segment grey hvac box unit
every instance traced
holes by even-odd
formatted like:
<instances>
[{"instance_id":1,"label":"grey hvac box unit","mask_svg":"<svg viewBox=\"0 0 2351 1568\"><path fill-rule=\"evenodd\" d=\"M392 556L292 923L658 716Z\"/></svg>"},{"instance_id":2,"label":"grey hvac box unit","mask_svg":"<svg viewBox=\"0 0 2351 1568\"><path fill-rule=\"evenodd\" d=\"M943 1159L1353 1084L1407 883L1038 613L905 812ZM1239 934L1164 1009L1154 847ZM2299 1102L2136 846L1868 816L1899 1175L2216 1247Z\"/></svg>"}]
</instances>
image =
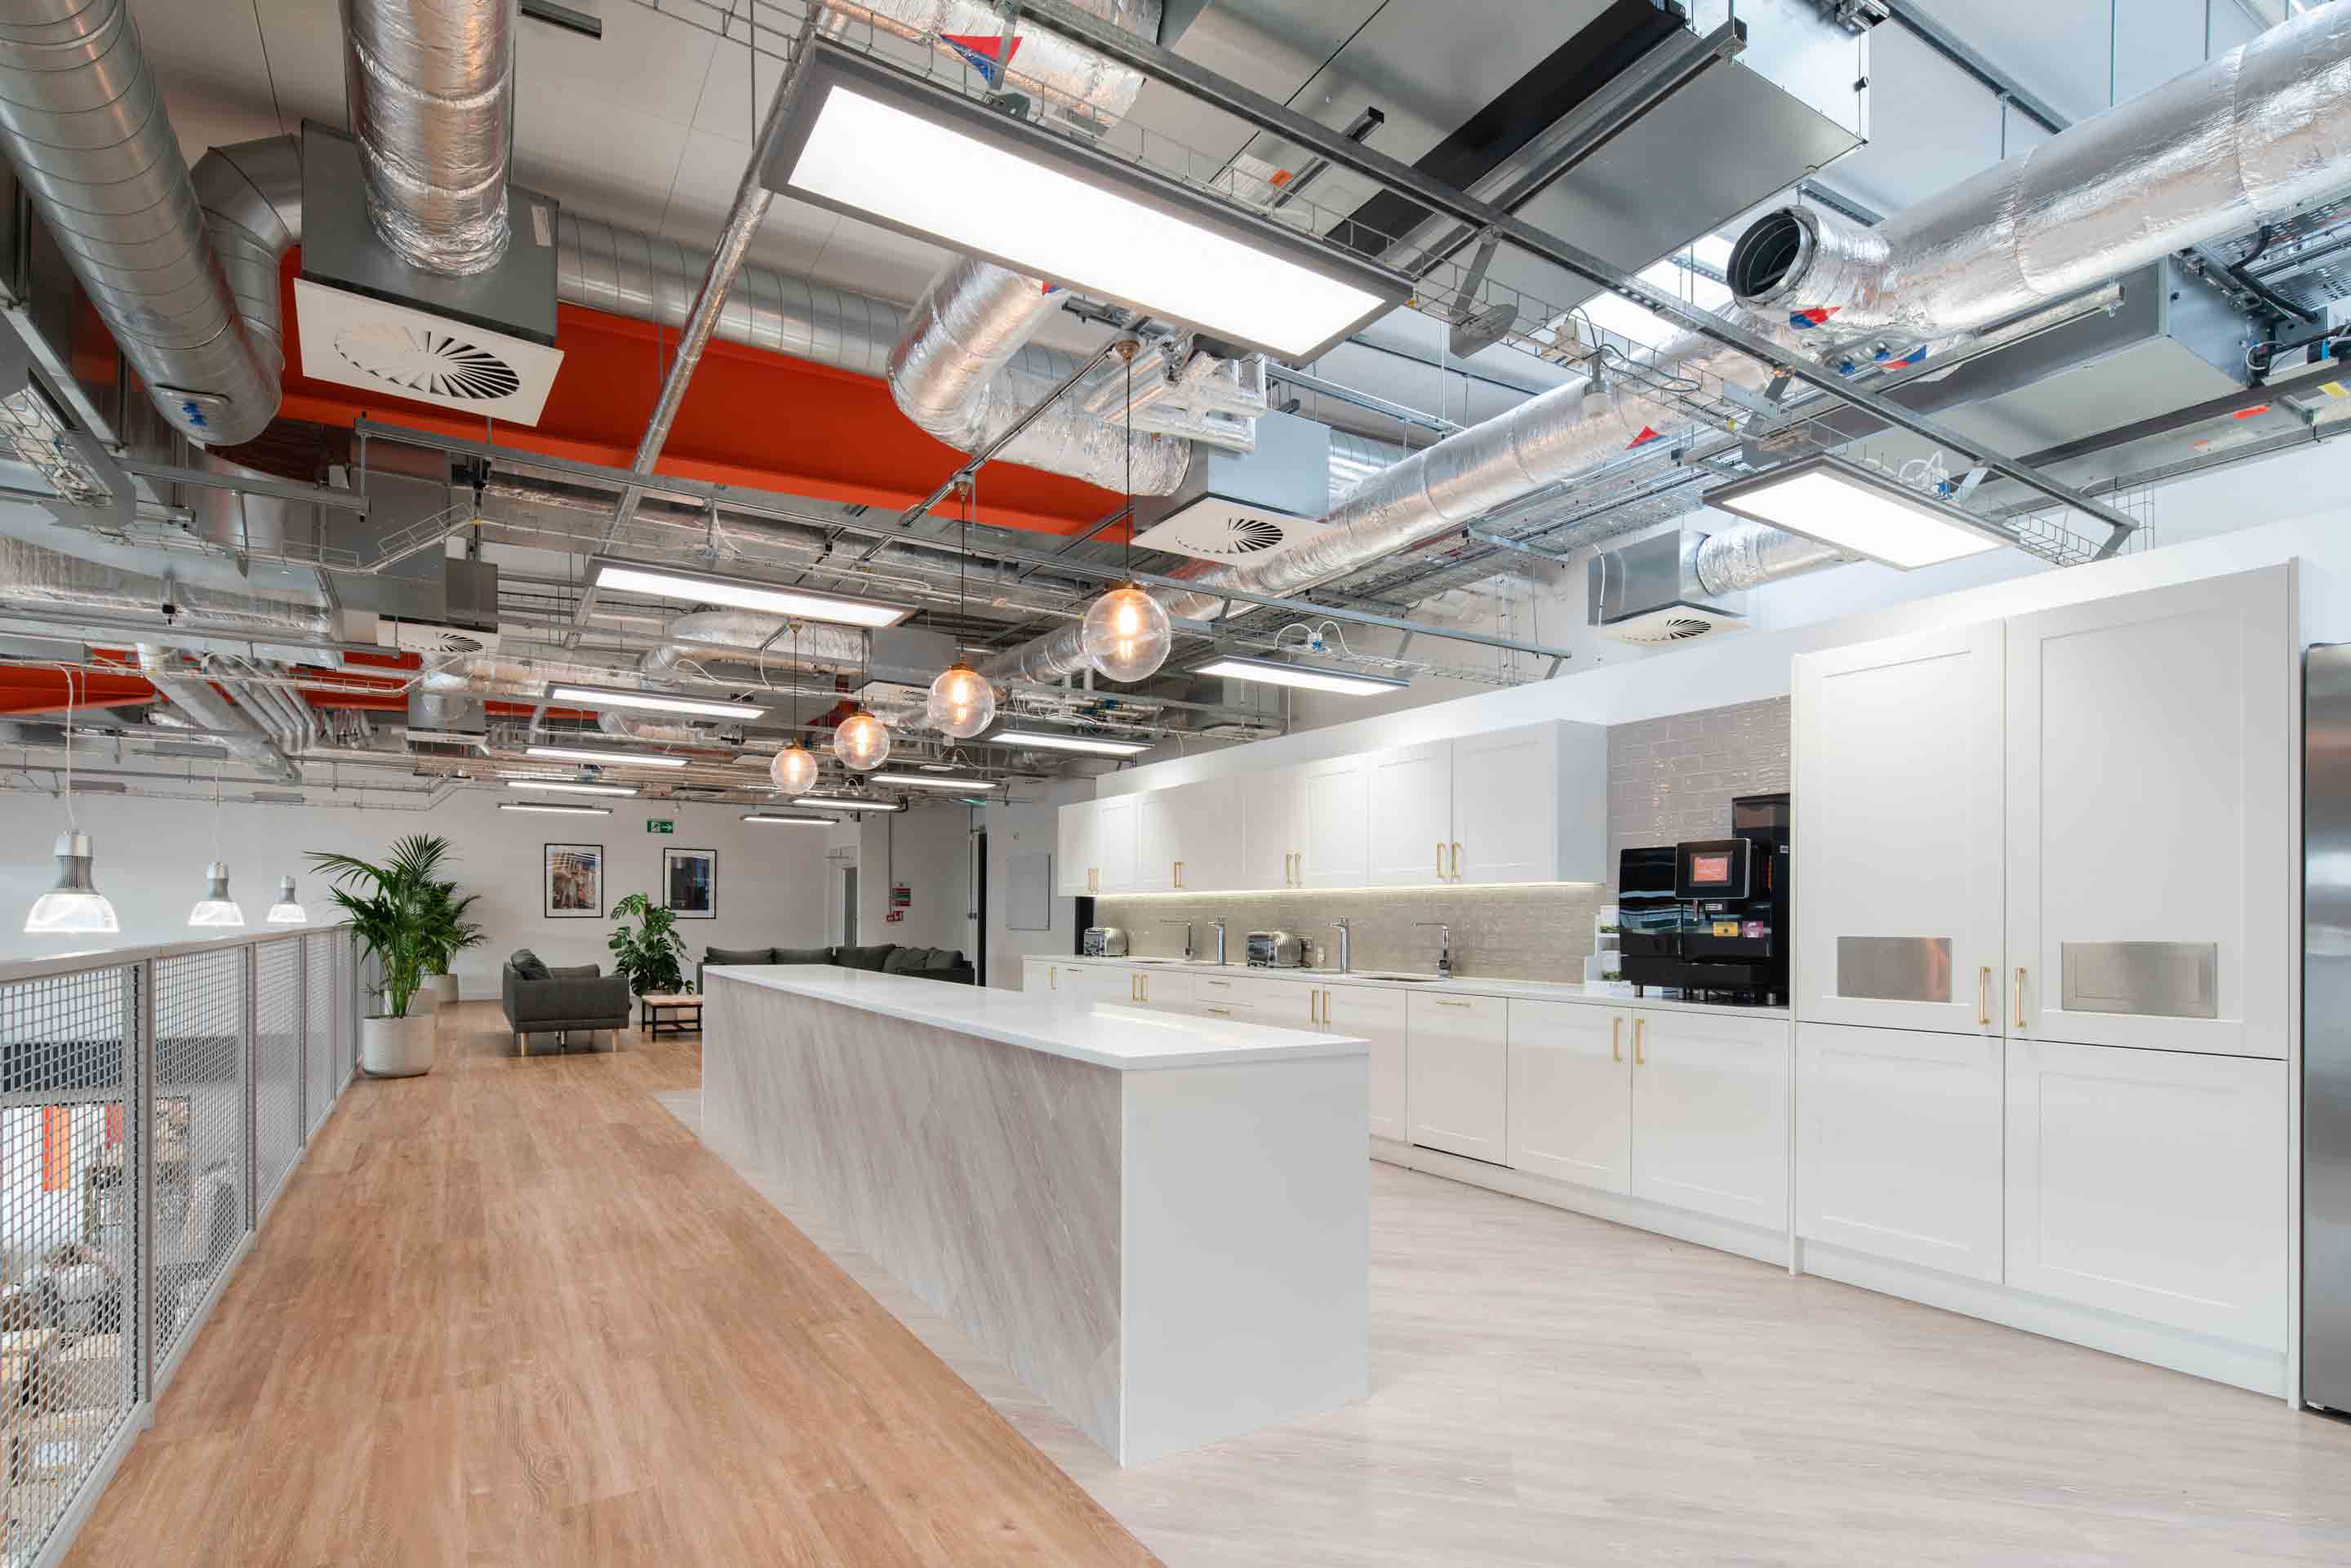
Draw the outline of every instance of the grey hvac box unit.
<instances>
[{"instance_id":1,"label":"grey hvac box unit","mask_svg":"<svg viewBox=\"0 0 2351 1568\"><path fill-rule=\"evenodd\" d=\"M1195 455L1178 492L1169 496L1136 498L1136 546L1215 561L1244 563L1278 555L1322 532L1330 507L1329 430L1321 423L1293 415L1270 413L1257 417L1255 448L1246 454L1205 447Z\"/></svg>"},{"instance_id":2,"label":"grey hvac box unit","mask_svg":"<svg viewBox=\"0 0 2351 1568\"><path fill-rule=\"evenodd\" d=\"M1744 627L1747 622L1743 594L1708 596L1698 587L1692 559L1705 535L1677 528L1594 555L1588 566L1590 623L1610 640L1644 646L1669 645Z\"/></svg>"}]
</instances>

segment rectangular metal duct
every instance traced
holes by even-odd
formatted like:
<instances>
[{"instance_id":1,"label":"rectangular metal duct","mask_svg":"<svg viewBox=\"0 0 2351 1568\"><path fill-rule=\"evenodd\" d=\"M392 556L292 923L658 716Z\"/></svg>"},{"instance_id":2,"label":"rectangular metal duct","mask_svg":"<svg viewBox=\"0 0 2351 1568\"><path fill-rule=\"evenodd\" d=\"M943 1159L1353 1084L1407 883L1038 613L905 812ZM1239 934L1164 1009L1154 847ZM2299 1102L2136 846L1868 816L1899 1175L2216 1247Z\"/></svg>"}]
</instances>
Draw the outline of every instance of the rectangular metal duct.
<instances>
[{"instance_id":1,"label":"rectangular metal duct","mask_svg":"<svg viewBox=\"0 0 2351 1568\"><path fill-rule=\"evenodd\" d=\"M1270 413L1258 417L1255 448L1246 454L1205 447L1196 453L1176 493L1135 499L1136 546L1222 562L1259 559L1283 552L1322 530L1332 502L1329 427L1294 415Z\"/></svg>"},{"instance_id":2,"label":"rectangular metal duct","mask_svg":"<svg viewBox=\"0 0 2351 1568\"><path fill-rule=\"evenodd\" d=\"M1595 555L1587 566L1589 622L1612 640L1644 646L1671 645L1745 625L1745 594L1708 595L1698 580L1695 557L1706 535L1675 528Z\"/></svg>"}]
</instances>

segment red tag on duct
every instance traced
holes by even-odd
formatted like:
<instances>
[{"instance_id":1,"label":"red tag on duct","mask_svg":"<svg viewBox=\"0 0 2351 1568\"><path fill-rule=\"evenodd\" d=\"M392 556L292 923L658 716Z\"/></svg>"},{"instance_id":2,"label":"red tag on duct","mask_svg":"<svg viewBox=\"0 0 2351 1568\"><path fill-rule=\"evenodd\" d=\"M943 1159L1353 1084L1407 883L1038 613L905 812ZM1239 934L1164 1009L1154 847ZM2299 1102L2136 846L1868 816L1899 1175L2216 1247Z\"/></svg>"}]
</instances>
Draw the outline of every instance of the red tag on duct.
<instances>
[{"instance_id":1,"label":"red tag on duct","mask_svg":"<svg viewBox=\"0 0 2351 1568\"><path fill-rule=\"evenodd\" d=\"M1001 87L1003 67L1017 56L1021 40L1017 35L1012 40L1009 54L1002 63L998 60L998 50L1002 41L1000 35L941 35L941 40L979 72L990 87Z\"/></svg>"},{"instance_id":2,"label":"red tag on duct","mask_svg":"<svg viewBox=\"0 0 2351 1568\"><path fill-rule=\"evenodd\" d=\"M1636 448L1659 438L1659 434L1653 427L1645 425L1629 443L1625 450Z\"/></svg>"}]
</instances>

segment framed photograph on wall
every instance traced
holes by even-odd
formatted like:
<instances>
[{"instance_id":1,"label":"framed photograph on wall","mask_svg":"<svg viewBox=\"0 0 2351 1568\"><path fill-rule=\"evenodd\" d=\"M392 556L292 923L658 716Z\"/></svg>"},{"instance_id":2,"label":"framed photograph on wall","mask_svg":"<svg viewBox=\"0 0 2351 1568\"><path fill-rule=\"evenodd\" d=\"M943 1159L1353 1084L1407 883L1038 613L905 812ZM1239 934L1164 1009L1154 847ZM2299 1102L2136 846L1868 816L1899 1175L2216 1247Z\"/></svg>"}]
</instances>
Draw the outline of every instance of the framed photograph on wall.
<instances>
[{"instance_id":1,"label":"framed photograph on wall","mask_svg":"<svg viewBox=\"0 0 2351 1568\"><path fill-rule=\"evenodd\" d=\"M713 850L664 848L662 882L666 907L681 919L716 918L716 853Z\"/></svg>"},{"instance_id":2,"label":"framed photograph on wall","mask_svg":"<svg viewBox=\"0 0 2351 1568\"><path fill-rule=\"evenodd\" d=\"M603 912L604 847L601 844L548 843L544 845L543 876L544 916L550 918L602 918Z\"/></svg>"}]
</instances>

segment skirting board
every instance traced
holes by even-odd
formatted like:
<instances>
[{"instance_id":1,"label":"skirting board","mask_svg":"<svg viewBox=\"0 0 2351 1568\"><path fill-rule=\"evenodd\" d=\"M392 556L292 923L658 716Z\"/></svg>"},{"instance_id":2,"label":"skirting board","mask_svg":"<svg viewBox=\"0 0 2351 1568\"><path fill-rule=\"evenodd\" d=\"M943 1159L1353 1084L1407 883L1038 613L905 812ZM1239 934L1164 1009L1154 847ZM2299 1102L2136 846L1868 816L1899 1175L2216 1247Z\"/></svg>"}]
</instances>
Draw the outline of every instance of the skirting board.
<instances>
[{"instance_id":1,"label":"skirting board","mask_svg":"<svg viewBox=\"0 0 2351 1568\"><path fill-rule=\"evenodd\" d=\"M1804 1241L1797 1256L1801 1271L2280 1398L2287 1395L2284 1352L2241 1344L1908 1264L1882 1260L1815 1241Z\"/></svg>"}]
</instances>

